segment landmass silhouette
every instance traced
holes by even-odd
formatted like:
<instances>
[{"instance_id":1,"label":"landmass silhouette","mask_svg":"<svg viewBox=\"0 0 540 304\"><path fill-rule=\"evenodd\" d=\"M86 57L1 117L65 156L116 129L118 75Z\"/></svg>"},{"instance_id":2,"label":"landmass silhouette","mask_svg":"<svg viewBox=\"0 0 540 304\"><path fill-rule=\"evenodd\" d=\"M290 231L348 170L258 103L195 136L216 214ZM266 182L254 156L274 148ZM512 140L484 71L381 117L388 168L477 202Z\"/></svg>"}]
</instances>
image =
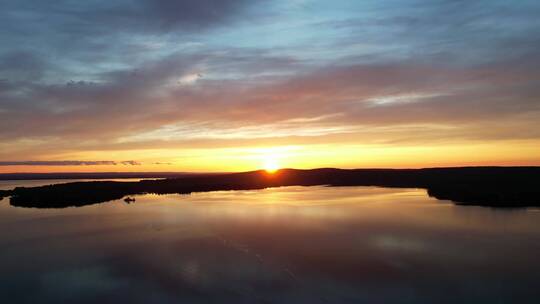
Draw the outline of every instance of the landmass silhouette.
<instances>
[{"instance_id":1,"label":"landmass silhouette","mask_svg":"<svg viewBox=\"0 0 540 304\"><path fill-rule=\"evenodd\" d=\"M370 186L412 188L425 188L429 196L444 200L450 200L457 204L497 207L523 207L540 206L540 167L461 167L457 168L394 169L344 169L326 168L306 170L290 169L282 169L272 174L263 170L237 173L181 175L177 177L155 180L143 180L136 182L99 181L83 182L76 182L28 188L18 187L12 190L0 191L0 197L10 197L10 204L14 206L44 208L61 208L73 206L81 206L115 200L134 195L150 193L157 194L187 194L195 192L226 190L249 190L285 186L314 186L318 185L337 186Z\"/></svg>"}]
</instances>

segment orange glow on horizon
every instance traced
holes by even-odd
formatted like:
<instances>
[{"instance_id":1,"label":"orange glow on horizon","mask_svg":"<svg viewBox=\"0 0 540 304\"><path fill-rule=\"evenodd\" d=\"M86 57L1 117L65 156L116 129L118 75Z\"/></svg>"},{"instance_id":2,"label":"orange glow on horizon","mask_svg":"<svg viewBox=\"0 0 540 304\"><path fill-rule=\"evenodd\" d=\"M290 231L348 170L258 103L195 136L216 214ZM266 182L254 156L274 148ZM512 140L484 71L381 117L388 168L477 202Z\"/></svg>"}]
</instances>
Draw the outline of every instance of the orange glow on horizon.
<instances>
[{"instance_id":1,"label":"orange glow on horizon","mask_svg":"<svg viewBox=\"0 0 540 304\"><path fill-rule=\"evenodd\" d=\"M281 168L311 169L324 167L345 168L407 168L469 166L489 166L496 165L507 166L540 165L540 141L532 140L509 140L505 141L471 142L461 142L433 145L421 144L404 146L388 144L374 145L365 145L330 143L320 144L247 146L196 148L189 149L173 147L166 147L150 149L137 149L90 151L52 155L44 160L110 160L117 161L118 165L51 166L0 166L0 173L34 172L38 173L57 172L236 172L263 169L270 173L274 173ZM136 160L140 165L121 164L122 160Z\"/></svg>"}]
</instances>

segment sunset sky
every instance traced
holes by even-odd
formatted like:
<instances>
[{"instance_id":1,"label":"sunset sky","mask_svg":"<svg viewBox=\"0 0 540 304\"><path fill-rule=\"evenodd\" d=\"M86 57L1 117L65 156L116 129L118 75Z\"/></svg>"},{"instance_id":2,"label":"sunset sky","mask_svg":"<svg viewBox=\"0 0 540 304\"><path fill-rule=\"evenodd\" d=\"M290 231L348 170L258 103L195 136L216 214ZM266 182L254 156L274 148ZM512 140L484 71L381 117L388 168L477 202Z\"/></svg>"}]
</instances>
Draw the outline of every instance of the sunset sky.
<instances>
[{"instance_id":1,"label":"sunset sky","mask_svg":"<svg viewBox=\"0 0 540 304\"><path fill-rule=\"evenodd\" d=\"M178 1L156 0L84 1L74 0L42 1L1 0L0 5L0 172L148 171L241 171L271 166L302 168L422 167L474 165L540 165L540 1L464 1L434 0L424 1L194 0Z\"/></svg>"}]
</instances>

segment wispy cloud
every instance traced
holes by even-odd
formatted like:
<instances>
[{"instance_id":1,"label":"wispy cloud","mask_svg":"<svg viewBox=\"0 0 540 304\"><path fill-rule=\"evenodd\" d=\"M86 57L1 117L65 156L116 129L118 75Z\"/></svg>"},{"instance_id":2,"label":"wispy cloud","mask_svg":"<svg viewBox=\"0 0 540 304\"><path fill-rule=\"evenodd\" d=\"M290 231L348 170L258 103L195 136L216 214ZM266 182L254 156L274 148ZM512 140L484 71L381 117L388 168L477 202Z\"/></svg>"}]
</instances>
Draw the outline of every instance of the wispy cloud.
<instances>
[{"instance_id":1,"label":"wispy cloud","mask_svg":"<svg viewBox=\"0 0 540 304\"><path fill-rule=\"evenodd\" d=\"M127 161L115 162L117 161L79 161L66 160L62 161L0 161L0 166L89 166L112 165L141 165L141 163L133 160Z\"/></svg>"}]
</instances>

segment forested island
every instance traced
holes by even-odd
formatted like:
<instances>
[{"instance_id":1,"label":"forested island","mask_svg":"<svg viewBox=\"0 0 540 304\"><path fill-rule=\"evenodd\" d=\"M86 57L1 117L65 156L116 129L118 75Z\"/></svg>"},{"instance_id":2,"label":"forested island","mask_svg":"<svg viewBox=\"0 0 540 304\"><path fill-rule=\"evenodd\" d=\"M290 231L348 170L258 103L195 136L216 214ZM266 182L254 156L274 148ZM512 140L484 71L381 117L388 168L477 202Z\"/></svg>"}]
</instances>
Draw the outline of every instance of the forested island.
<instances>
[{"instance_id":1,"label":"forested island","mask_svg":"<svg viewBox=\"0 0 540 304\"><path fill-rule=\"evenodd\" d=\"M154 180L143 180L135 182L102 181L76 182L28 188L20 187L10 190L0 191L0 197L10 197L10 204L14 206L44 208L60 208L72 206L80 206L121 199L125 196L150 193L159 194L187 194L195 192L226 190L247 190L286 186L314 186L318 185L337 186L370 186L412 188L422 188L427 190L428 195L443 200L449 200L461 205L474 205L496 207L521 207L540 206L540 167L462 167L458 168L395 169L342 169L326 168L306 170L284 169L271 173L262 170L238 173L180 175L178 177Z\"/></svg>"}]
</instances>

